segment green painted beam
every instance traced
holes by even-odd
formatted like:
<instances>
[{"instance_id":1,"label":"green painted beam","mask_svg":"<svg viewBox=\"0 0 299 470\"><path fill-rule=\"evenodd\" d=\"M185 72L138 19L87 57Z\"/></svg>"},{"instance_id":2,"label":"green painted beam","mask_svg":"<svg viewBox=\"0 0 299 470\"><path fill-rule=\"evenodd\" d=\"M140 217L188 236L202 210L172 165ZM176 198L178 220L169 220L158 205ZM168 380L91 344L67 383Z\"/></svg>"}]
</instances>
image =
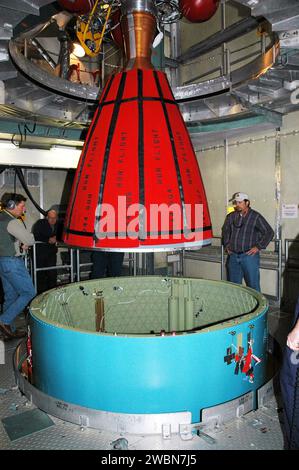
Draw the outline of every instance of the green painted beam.
<instances>
[{"instance_id":1,"label":"green painted beam","mask_svg":"<svg viewBox=\"0 0 299 470\"><path fill-rule=\"evenodd\" d=\"M51 126L42 124L36 124L34 131L32 133L25 129L25 124L20 122L5 120L0 120L0 134L14 135L19 136L21 131L23 138L27 133L27 137L64 140L83 142L86 135L86 129L82 129L82 127ZM269 122L265 115L259 115L250 117L211 123L212 122L202 123L187 123L187 128L190 134L221 132L237 129L248 128ZM28 122L27 125L29 130L33 130L34 126L33 122Z\"/></svg>"},{"instance_id":2,"label":"green painted beam","mask_svg":"<svg viewBox=\"0 0 299 470\"><path fill-rule=\"evenodd\" d=\"M164 70L165 66L164 46L164 37L161 42L156 48L152 50L152 54L151 61L155 68L159 70Z\"/></svg>"},{"instance_id":3,"label":"green painted beam","mask_svg":"<svg viewBox=\"0 0 299 470\"><path fill-rule=\"evenodd\" d=\"M0 120L0 133L5 134L11 134L20 135L20 133L24 136L39 137L59 139L69 140L76 141L83 141L86 134L86 130L81 127L52 126L44 124L36 124L34 128L34 123L29 121L25 123L21 122L6 120ZM33 133L29 131L34 130Z\"/></svg>"},{"instance_id":4,"label":"green painted beam","mask_svg":"<svg viewBox=\"0 0 299 470\"><path fill-rule=\"evenodd\" d=\"M190 134L203 133L210 133L223 131L227 131L237 129L247 128L268 122L264 115L250 117L224 121L211 124L212 123L196 123L194 126L194 123L186 123L188 130Z\"/></svg>"}]
</instances>

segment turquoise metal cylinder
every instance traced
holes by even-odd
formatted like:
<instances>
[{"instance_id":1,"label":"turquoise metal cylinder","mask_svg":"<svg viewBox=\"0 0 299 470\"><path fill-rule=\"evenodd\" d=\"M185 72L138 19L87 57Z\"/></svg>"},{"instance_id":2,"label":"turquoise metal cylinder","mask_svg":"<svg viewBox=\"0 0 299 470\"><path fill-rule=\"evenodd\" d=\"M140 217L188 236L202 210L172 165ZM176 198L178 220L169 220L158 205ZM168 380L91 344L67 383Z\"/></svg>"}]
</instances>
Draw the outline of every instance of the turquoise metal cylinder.
<instances>
[{"instance_id":1,"label":"turquoise metal cylinder","mask_svg":"<svg viewBox=\"0 0 299 470\"><path fill-rule=\"evenodd\" d=\"M262 295L250 289L223 282L188 279L191 284L187 301L189 323L194 318L193 329L173 334L172 325L168 325L168 308L174 280L156 277L108 279L84 282L53 290L36 298L31 305L31 319L34 385L43 392L60 400L93 409L117 413L141 414L166 413L188 411L192 412L192 422L199 422L202 409L226 402L258 388L264 384L266 379L267 301ZM92 331L94 319L93 303L97 289L103 291L105 306L105 328L112 330L105 333ZM223 300L218 317L214 313L216 292ZM127 332L121 330L128 319L130 308L135 310L131 326L127 326ZM140 334L131 330L140 321ZM123 314L123 324L116 327L119 316ZM82 308L85 298L89 307L84 312ZM150 310L154 327L150 328ZM89 308L92 321L87 322ZM152 303L146 311L149 297ZM143 331L146 327L148 321L148 334ZM239 312L235 309L239 299ZM223 292L227 292L227 297L223 298ZM165 329L165 336L159 333Z\"/></svg>"}]
</instances>

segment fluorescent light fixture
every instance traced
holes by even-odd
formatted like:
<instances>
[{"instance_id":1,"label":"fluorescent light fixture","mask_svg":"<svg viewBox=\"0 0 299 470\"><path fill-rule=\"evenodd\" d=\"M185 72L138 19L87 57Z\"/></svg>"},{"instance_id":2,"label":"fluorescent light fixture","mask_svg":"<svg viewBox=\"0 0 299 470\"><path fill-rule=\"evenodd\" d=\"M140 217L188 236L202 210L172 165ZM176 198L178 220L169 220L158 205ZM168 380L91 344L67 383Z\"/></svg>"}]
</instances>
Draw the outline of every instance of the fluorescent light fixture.
<instances>
[{"instance_id":1,"label":"fluorescent light fixture","mask_svg":"<svg viewBox=\"0 0 299 470\"><path fill-rule=\"evenodd\" d=\"M76 168L81 154L81 150L74 148L51 148L50 150L21 148L16 147L12 144L1 142L0 145L0 150L5 150L0 153L0 165L13 166L19 166L26 167L24 166L39 168L50 168L63 169Z\"/></svg>"},{"instance_id":2,"label":"fluorescent light fixture","mask_svg":"<svg viewBox=\"0 0 299 470\"><path fill-rule=\"evenodd\" d=\"M73 49L72 54L76 56L77 58L81 58L85 56L85 52L83 47L79 44L77 43L73 43Z\"/></svg>"},{"instance_id":3,"label":"fluorescent light fixture","mask_svg":"<svg viewBox=\"0 0 299 470\"><path fill-rule=\"evenodd\" d=\"M15 149L19 147L15 145L12 142L8 141L0 141L0 149Z\"/></svg>"}]
</instances>

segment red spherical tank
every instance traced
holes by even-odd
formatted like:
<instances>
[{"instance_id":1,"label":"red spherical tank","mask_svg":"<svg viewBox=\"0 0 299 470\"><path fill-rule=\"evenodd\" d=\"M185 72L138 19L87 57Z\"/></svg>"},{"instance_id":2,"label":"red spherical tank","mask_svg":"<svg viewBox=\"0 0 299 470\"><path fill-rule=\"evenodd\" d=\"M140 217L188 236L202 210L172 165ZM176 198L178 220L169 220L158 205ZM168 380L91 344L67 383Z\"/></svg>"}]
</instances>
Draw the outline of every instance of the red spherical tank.
<instances>
[{"instance_id":1,"label":"red spherical tank","mask_svg":"<svg viewBox=\"0 0 299 470\"><path fill-rule=\"evenodd\" d=\"M183 16L191 22L203 22L209 20L215 13L219 5L220 0L179 0L179 6Z\"/></svg>"},{"instance_id":2,"label":"red spherical tank","mask_svg":"<svg viewBox=\"0 0 299 470\"><path fill-rule=\"evenodd\" d=\"M96 2L96 0L58 0L58 2L62 8L66 10L74 13L83 14L87 13L92 10L92 9Z\"/></svg>"}]
</instances>

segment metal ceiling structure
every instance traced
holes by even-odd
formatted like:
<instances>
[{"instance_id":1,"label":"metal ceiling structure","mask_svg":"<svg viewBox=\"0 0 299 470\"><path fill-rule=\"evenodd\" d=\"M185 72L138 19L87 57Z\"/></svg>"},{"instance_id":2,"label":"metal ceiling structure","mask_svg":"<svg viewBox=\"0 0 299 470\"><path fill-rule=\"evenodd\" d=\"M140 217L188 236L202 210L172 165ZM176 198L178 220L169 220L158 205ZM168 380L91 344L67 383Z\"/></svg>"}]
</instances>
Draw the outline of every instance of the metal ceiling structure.
<instances>
[{"instance_id":1,"label":"metal ceiling structure","mask_svg":"<svg viewBox=\"0 0 299 470\"><path fill-rule=\"evenodd\" d=\"M228 43L238 35L246 34L250 28L258 28L261 23L267 21L269 33L262 44L261 51L248 56L245 64L239 67L229 57L220 74L214 78L196 77L189 82L173 88L174 94L180 104L182 112L195 142L209 142L213 133L223 137L234 135L249 127L263 129L281 127L282 115L299 109L297 100L291 99L299 83L299 0L237 0L223 3L230 3L248 11L248 17L192 47L181 56L172 57L169 61L173 70L199 57L202 52L211 51L221 44ZM31 123L40 123L38 137L46 137L48 127L55 129L62 129L62 139L77 140L84 138L82 132L87 126L100 90L96 87L74 83L49 73L26 58L20 45L20 40L36 35L49 26L53 35L59 32L54 17L60 11L56 3L51 0L0 0L0 135L12 135L18 132L18 124ZM54 138L60 137L57 131Z\"/></svg>"}]
</instances>

